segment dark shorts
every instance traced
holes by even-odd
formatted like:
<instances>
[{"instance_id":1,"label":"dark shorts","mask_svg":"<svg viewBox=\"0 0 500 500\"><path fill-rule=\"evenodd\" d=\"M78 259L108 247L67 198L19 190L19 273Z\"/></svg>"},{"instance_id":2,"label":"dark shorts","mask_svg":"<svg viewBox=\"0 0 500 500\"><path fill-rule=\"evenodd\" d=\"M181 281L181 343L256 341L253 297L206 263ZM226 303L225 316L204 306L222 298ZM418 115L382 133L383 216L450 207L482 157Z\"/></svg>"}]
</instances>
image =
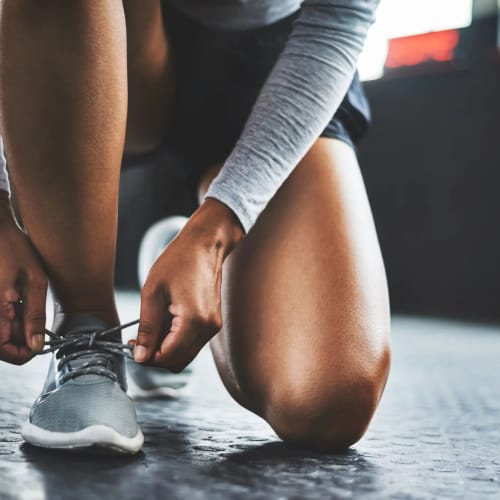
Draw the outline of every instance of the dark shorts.
<instances>
[{"instance_id":1,"label":"dark shorts","mask_svg":"<svg viewBox=\"0 0 500 500\"><path fill-rule=\"evenodd\" d=\"M175 73L175 100L172 124L168 142L161 150L167 148L187 161L191 170L190 183L196 183L204 170L214 164L222 162L227 158L240 135L261 89L285 45L298 12L273 24L261 28L238 31L215 30L201 25L168 5L168 1L163 1L164 19L168 32ZM363 136L369 124L370 112L368 103L356 73L344 100L320 136L341 139L352 146Z\"/></svg>"}]
</instances>

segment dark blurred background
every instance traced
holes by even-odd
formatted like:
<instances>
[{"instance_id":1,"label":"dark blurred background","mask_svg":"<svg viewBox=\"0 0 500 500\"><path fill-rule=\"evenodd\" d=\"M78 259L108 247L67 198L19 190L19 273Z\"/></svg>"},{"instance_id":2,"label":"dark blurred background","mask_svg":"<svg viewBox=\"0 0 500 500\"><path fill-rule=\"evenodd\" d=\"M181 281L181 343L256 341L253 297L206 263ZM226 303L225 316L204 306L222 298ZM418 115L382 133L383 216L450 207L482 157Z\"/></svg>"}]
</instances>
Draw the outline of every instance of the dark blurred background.
<instances>
[{"instance_id":1,"label":"dark blurred background","mask_svg":"<svg viewBox=\"0 0 500 500\"><path fill-rule=\"evenodd\" d=\"M360 69L372 107L374 125L359 147L359 157L374 213L387 269L393 310L399 312L498 322L500 317L500 63L498 9L496 0L382 0L379 17L360 63ZM141 168L124 169L121 182L117 286L124 288L137 288L137 252L142 235L153 222L172 214L188 214L195 208L194 201L177 187L184 182L181 161L165 152L162 164L155 164L146 158ZM401 9L405 10L406 22L401 22Z\"/></svg>"}]
</instances>

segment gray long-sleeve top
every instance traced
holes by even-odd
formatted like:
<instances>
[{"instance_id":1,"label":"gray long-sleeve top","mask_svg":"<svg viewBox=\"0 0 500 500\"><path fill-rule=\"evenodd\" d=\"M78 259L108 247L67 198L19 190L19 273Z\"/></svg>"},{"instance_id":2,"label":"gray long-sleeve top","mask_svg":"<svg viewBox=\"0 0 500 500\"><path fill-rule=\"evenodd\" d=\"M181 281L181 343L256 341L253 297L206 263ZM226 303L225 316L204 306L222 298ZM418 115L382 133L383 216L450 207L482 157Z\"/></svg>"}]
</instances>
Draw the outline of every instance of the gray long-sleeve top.
<instances>
[{"instance_id":1,"label":"gray long-sleeve top","mask_svg":"<svg viewBox=\"0 0 500 500\"><path fill-rule=\"evenodd\" d=\"M362 49L369 28L374 20L374 12L380 0L236 0L169 0L180 9L205 24L232 29L239 29L268 24L290 14L301 5L301 10L283 52L262 89L243 131L232 152L205 196L221 201L235 212L245 231L249 231L270 200L327 125L346 93L354 74L358 57ZM0 188L6 184L6 169L0 176Z\"/></svg>"}]
</instances>

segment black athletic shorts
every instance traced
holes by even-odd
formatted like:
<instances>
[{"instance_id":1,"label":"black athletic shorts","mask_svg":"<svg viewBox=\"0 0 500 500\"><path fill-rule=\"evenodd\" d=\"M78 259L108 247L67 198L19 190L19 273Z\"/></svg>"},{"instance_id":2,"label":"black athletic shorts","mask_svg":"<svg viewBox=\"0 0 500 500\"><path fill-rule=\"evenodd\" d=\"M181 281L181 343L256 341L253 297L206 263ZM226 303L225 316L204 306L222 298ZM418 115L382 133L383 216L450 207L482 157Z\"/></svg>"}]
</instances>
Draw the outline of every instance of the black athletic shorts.
<instances>
[{"instance_id":1,"label":"black athletic shorts","mask_svg":"<svg viewBox=\"0 0 500 500\"><path fill-rule=\"evenodd\" d=\"M261 28L233 31L208 28L191 19L169 5L168 0L163 2L164 21L167 28L175 76L175 94L172 124L167 143L162 148L182 156L190 166L190 183L196 184L204 170L214 164L222 162L227 158L241 133L260 91L286 43L298 12L273 24ZM363 136L370 122L370 111L366 97L356 74L342 103L320 136L341 139L352 146ZM136 154L130 160L139 159Z\"/></svg>"}]
</instances>

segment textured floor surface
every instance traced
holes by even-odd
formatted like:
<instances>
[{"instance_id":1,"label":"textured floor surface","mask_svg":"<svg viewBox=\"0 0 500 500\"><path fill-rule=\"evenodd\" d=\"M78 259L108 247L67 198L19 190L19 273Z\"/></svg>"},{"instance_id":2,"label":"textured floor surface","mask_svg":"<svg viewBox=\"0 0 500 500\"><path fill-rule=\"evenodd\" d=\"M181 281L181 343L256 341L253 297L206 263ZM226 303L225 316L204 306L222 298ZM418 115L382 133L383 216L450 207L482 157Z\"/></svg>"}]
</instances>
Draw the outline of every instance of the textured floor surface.
<instances>
[{"instance_id":1,"label":"textured floor surface","mask_svg":"<svg viewBox=\"0 0 500 500\"><path fill-rule=\"evenodd\" d=\"M382 403L366 437L345 454L323 455L290 448L279 442L264 422L236 405L226 394L218 380L208 352L203 352L196 366L189 394L177 401L138 402L138 413L146 439L143 452L134 458L123 459L48 453L23 445L18 430L40 388L47 359L38 358L23 368L0 364L0 499L45 499L140 498L199 499L218 498L305 499L318 498L403 499L452 498L481 499L500 498L500 328L407 318L395 318L393 327L394 355L393 369ZM123 321L137 316L137 302L133 296L121 294L120 303Z\"/></svg>"}]
</instances>

